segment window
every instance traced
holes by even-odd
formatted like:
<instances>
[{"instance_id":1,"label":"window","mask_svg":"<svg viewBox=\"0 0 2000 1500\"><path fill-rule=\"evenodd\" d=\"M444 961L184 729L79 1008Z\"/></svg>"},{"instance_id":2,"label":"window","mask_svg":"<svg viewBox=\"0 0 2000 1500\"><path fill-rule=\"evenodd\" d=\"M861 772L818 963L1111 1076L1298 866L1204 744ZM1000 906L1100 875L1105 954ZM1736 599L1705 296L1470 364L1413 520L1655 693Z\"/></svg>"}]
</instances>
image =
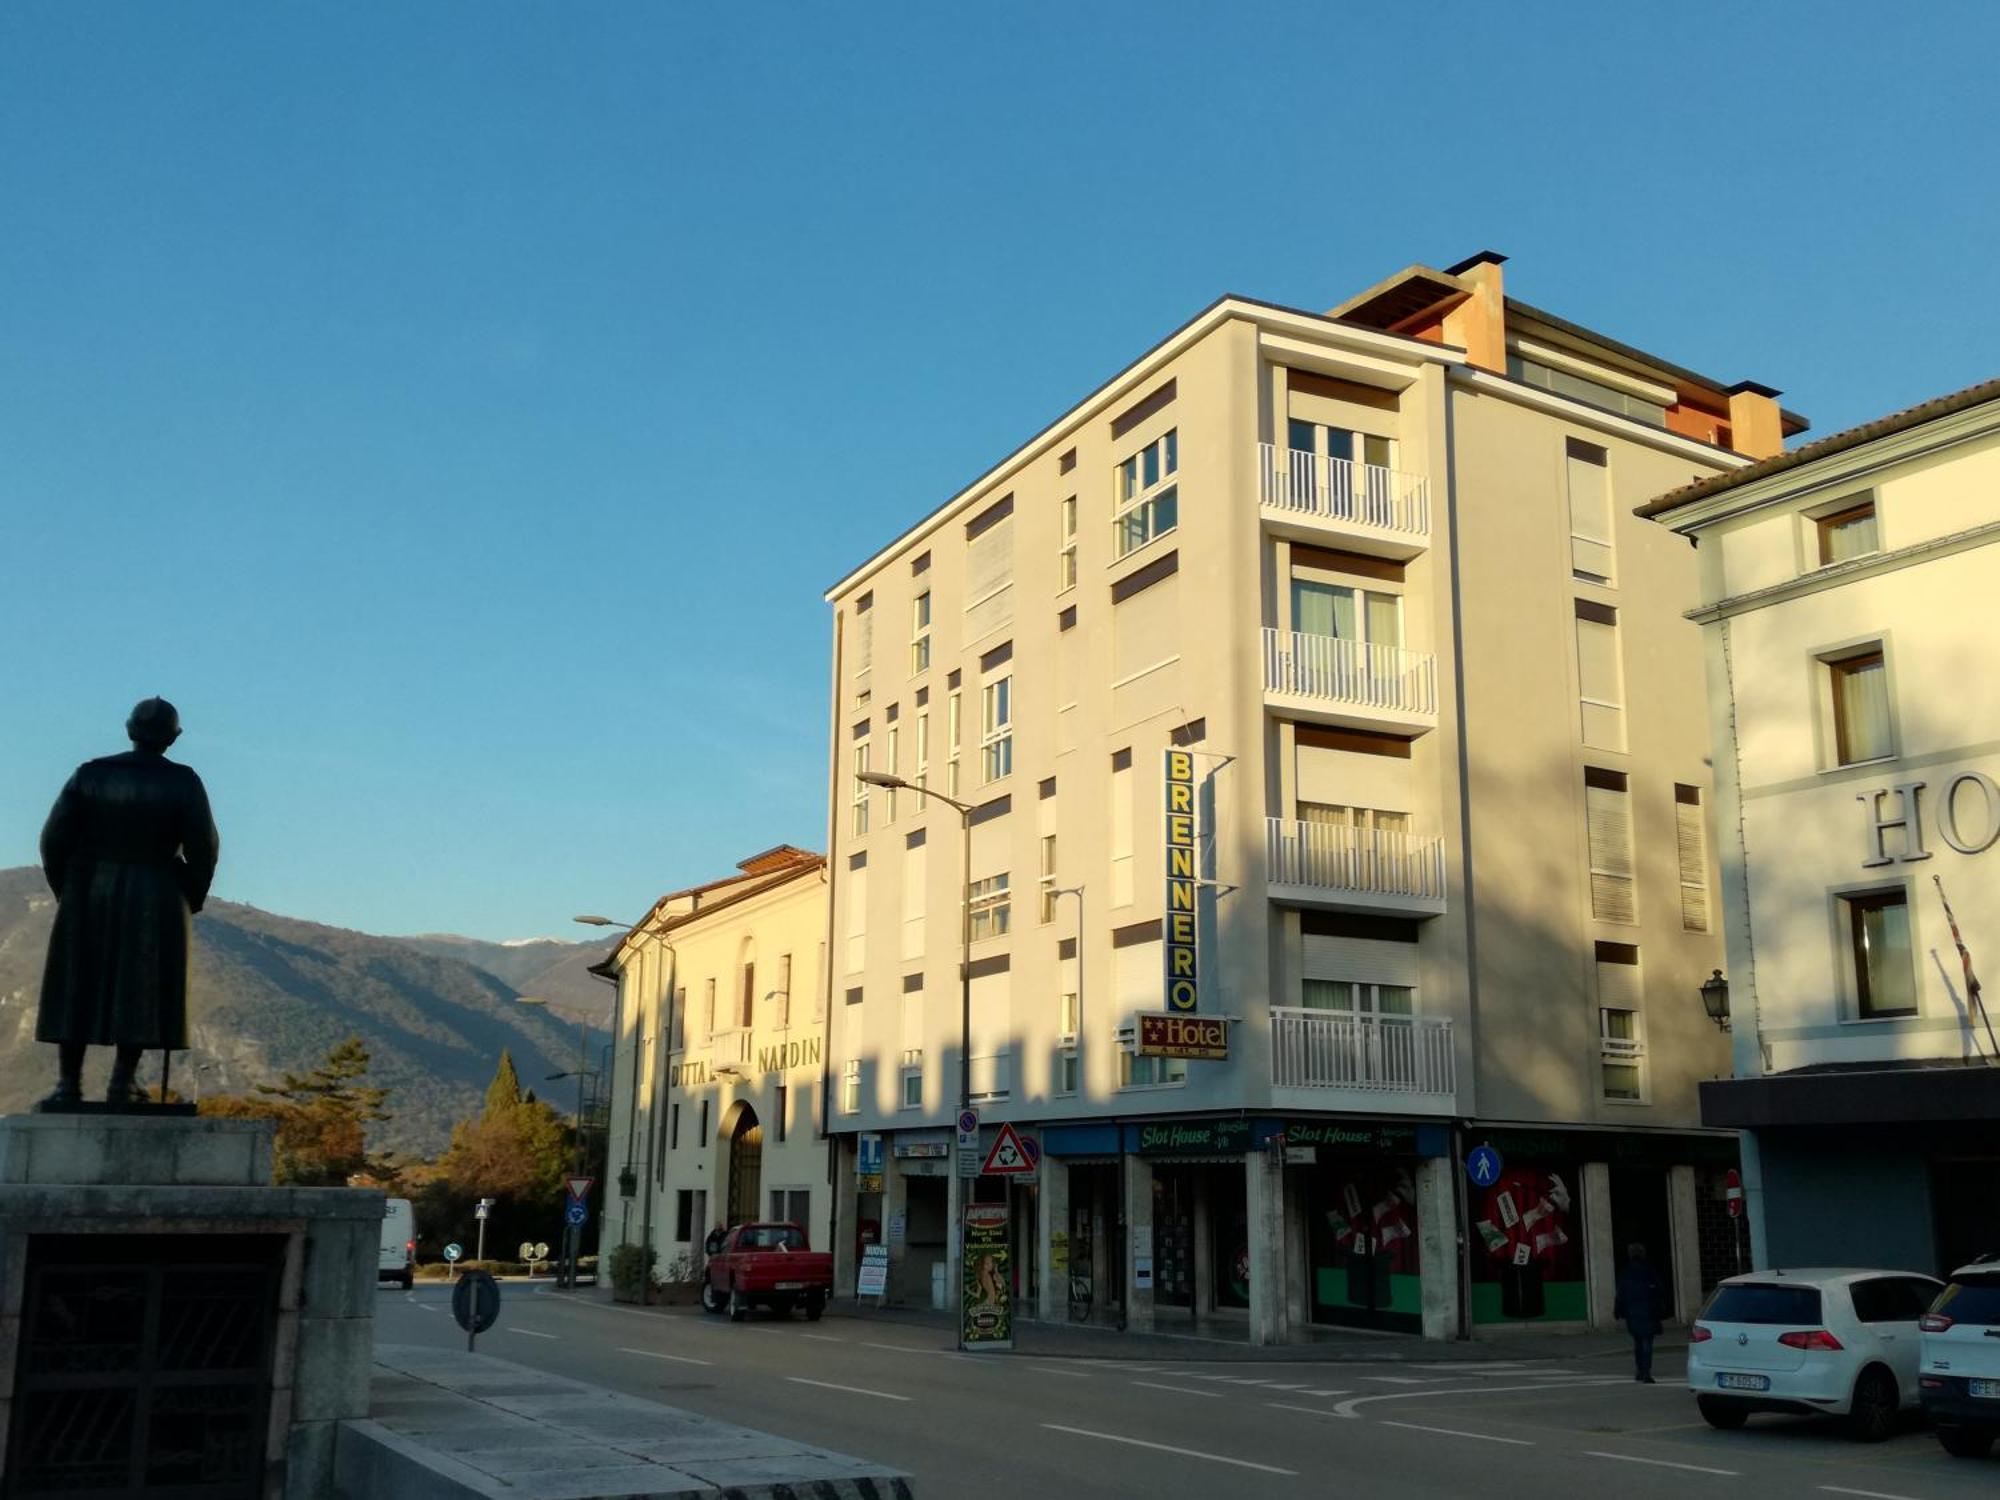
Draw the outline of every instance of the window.
<instances>
[{"instance_id":1,"label":"window","mask_svg":"<svg viewBox=\"0 0 2000 1500\"><path fill-rule=\"evenodd\" d=\"M1001 874L973 881L970 890L970 927L972 940L977 941L1007 934L1010 930L1010 907L1009 874Z\"/></svg>"},{"instance_id":2,"label":"window","mask_svg":"<svg viewBox=\"0 0 2000 1500\"><path fill-rule=\"evenodd\" d=\"M1177 429L1170 431L1117 466L1114 478L1114 558L1121 558L1176 528L1177 519Z\"/></svg>"},{"instance_id":3,"label":"window","mask_svg":"<svg viewBox=\"0 0 2000 1500\"><path fill-rule=\"evenodd\" d=\"M1395 442L1389 437L1292 418L1287 427L1295 505L1313 496L1315 509L1330 509L1335 515L1350 516L1357 514L1370 521L1388 520L1386 509L1394 500L1392 470L1395 463Z\"/></svg>"},{"instance_id":4,"label":"window","mask_svg":"<svg viewBox=\"0 0 2000 1500\"><path fill-rule=\"evenodd\" d=\"M680 1104L676 1103L670 1106L669 1149L678 1149Z\"/></svg>"},{"instance_id":5,"label":"window","mask_svg":"<svg viewBox=\"0 0 2000 1500\"><path fill-rule=\"evenodd\" d=\"M674 1239L676 1243L686 1243L694 1237L694 1193L690 1190L678 1190L676 1194Z\"/></svg>"},{"instance_id":6,"label":"window","mask_svg":"<svg viewBox=\"0 0 2000 1500\"><path fill-rule=\"evenodd\" d=\"M781 1082L775 1088L776 1139L780 1144L787 1140L789 1121L789 1087Z\"/></svg>"},{"instance_id":7,"label":"window","mask_svg":"<svg viewBox=\"0 0 2000 1500\"><path fill-rule=\"evenodd\" d=\"M1059 1015L1060 1035L1066 1043L1074 1043L1080 1034L1080 995L1076 992L1066 992L1061 996Z\"/></svg>"},{"instance_id":8,"label":"window","mask_svg":"<svg viewBox=\"0 0 2000 1500\"><path fill-rule=\"evenodd\" d=\"M957 796L960 789L960 760L962 737L962 692L955 690L949 694L947 701L947 795Z\"/></svg>"},{"instance_id":9,"label":"window","mask_svg":"<svg viewBox=\"0 0 2000 1500\"><path fill-rule=\"evenodd\" d=\"M1623 717L1620 651L1615 608L1578 598L1574 604L1582 741L1586 746L1622 752L1627 747Z\"/></svg>"},{"instance_id":10,"label":"window","mask_svg":"<svg viewBox=\"0 0 2000 1500\"><path fill-rule=\"evenodd\" d=\"M852 766L854 777L852 788L852 817L851 832L857 836L867 834L869 825L869 799L872 788L861 779L861 774L869 769L870 746L865 742L854 746L852 754Z\"/></svg>"},{"instance_id":11,"label":"window","mask_svg":"<svg viewBox=\"0 0 2000 1500\"><path fill-rule=\"evenodd\" d=\"M1599 1007L1600 1060L1603 1096L1608 1100L1636 1102L1643 1101L1643 1042L1641 1010L1642 989L1638 947L1630 944L1599 942L1595 946L1597 998Z\"/></svg>"},{"instance_id":12,"label":"window","mask_svg":"<svg viewBox=\"0 0 2000 1500\"><path fill-rule=\"evenodd\" d=\"M1635 882L1627 775L1587 766L1585 792L1592 916L1599 921L1634 924L1637 920Z\"/></svg>"},{"instance_id":13,"label":"window","mask_svg":"<svg viewBox=\"0 0 2000 1500\"><path fill-rule=\"evenodd\" d=\"M829 982L827 966L827 945L825 941L821 941L818 946L818 966L813 987L814 1004L813 1009L813 1018L817 1023L826 1020L827 987Z\"/></svg>"},{"instance_id":14,"label":"window","mask_svg":"<svg viewBox=\"0 0 2000 1500\"><path fill-rule=\"evenodd\" d=\"M741 972L740 1010L737 1022L738 1027L749 1028L754 1026L754 1011L756 995L756 972L754 962L744 962Z\"/></svg>"},{"instance_id":15,"label":"window","mask_svg":"<svg viewBox=\"0 0 2000 1500\"><path fill-rule=\"evenodd\" d=\"M961 641L974 642L1011 622L1013 569L1012 532L1013 497L1009 495L994 503L968 523L964 589L964 623Z\"/></svg>"},{"instance_id":16,"label":"window","mask_svg":"<svg viewBox=\"0 0 2000 1500\"><path fill-rule=\"evenodd\" d=\"M1566 441L1565 458L1566 483L1570 513L1572 570L1576 577L1598 583L1609 583L1613 575L1612 507L1608 481L1608 454L1604 448L1569 437Z\"/></svg>"},{"instance_id":17,"label":"window","mask_svg":"<svg viewBox=\"0 0 2000 1500\"><path fill-rule=\"evenodd\" d=\"M911 674L916 675L928 669L931 662L932 595L928 589L916 594L912 608L912 635L910 648Z\"/></svg>"},{"instance_id":18,"label":"window","mask_svg":"<svg viewBox=\"0 0 2000 1500\"><path fill-rule=\"evenodd\" d=\"M1001 1052L987 1055L974 1055L970 1061L970 1098L976 1102L987 1102L1005 1100L1011 1096L1011 1052Z\"/></svg>"},{"instance_id":19,"label":"window","mask_svg":"<svg viewBox=\"0 0 2000 1500\"><path fill-rule=\"evenodd\" d=\"M1058 593L1066 592L1077 584L1077 497L1071 496L1061 501L1059 521L1061 544L1059 551Z\"/></svg>"},{"instance_id":20,"label":"window","mask_svg":"<svg viewBox=\"0 0 2000 1500\"><path fill-rule=\"evenodd\" d=\"M1134 775L1128 750L1114 757L1111 779L1110 808L1110 856L1109 905L1113 908L1131 905L1134 899Z\"/></svg>"},{"instance_id":21,"label":"window","mask_svg":"<svg viewBox=\"0 0 2000 1500\"><path fill-rule=\"evenodd\" d=\"M1407 1017L1414 1015L1414 989L1408 986L1313 979L1304 979L1302 983L1302 1004L1305 1009L1345 1012L1351 1014Z\"/></svg>"},{"instance_id":22,"label":"window","mask_svg":"<svg viewBox=\"0 0 2000 1500\"><path fill-rule=\"evenodd\" d=\"M1894 752L1888 686L1884 653L1879 647L1829 662L1837 765L1846 765L1890 757Z\"/></svg>"},{"instance_id":23,"label":"window","mask_svg":"<svg viewBox=\"0 0 2000 1500\"><path fill-rule=\"evenodd\" d=\"M861 1064L860 1059L849 1059L843 1063L840 1099L840 1109L845 1114L856 1114L860 1110Z\"/></svg>"},{"instance_id":24,"label":"window","mask_svg":"<svg viewBox=\"0 0 2000 1500\"><path fill-rule=\"evenodd\" d=\"M914 723L914 764L912 780L919 787L927 786L930 751L930 715L927 708L917 713Z\"/></svg>"},{"instance_id":25,"label":"window","mask_svg":"<svg viewBox=\"0 0 2000 1500\"><path fill-rule=\"evenodd\" d=\"M1012 769L1011 674L987 683L982 687L982 782L989 783L1010 774Z\"/></svg>"},{"instance_id":26,"label":"window","mask_svg":"<svg viewBox=\"0 0 2000 1500\"><path fill-rule=\"evenodd\" d=\"M1298 808L1300 821L1309 827L1337 829L1360 835L1362 842L1370 842L1368 836L1376 834L1404 834L1409 831L1410 815L1405 812L1331 804L1300 802Z\"/></svg>"},{"instance_id":27,"label":"window","mask_svg":"<svg viewBox=\"0 0 2000 1500\"><path fill-rule=\"evenodd\" d=\"M1038 921L1045 925L1053 921L1057 902L1056 889L1056 834L1044 834L1040 842L1040 870L1038 880Z\"/></svg>"},{"instance_id":28,"label":"window","mask_svg":"<svg viewBox=\"0 0 2000 1500\"><path fill-rule=\"evenodd\" d=\"M855 605L854 628L854 674L857 678L864 677L869 673L872 665L873 626L872 591L858 598Z\"/></svg>"},{"instance_id":29,"label":"window","mask_svg":"<svg viewBox=\"0 0 2000 1500\"><path fill-rule=\"evenodd\" d=\"M675 993L673 1007L673 1016L670 1040L670 1048L674 1051L685 1050L686 1043L688 1001L686 987L679 987Z\"/></svg>"},{"instance_id":30,"label":"window","mask_svg":"<svg viewBox=\"0 0 2000 1500\"><path fill-rule=\"evenodd\" d=\"M1080 1071L1078 1050L1072 1046L1060 1049L1057 1054L1054 1084L1054 1092L1058 1095L1075 1095L1079 1090Z\"/></svg>"},{"instance_id":31,"label":"window","mask_svg":"<svg viewBox=\"0 0 2000 1500\"><path fill-rule=\"evenodd\" d=\"M1510 353L1507 362L1509 376L1525 384L1581 400L1657 427L1666 427L1666 407L1660 403L1595 380Z\"/></svg>"},{"instance_id":32,"label":"window","mask_svg":"<svg viewBox=\"0 0 2000 1500\"><path fill-rule=\"evenodd\" d=\"M1120 1088L1136 1088L1174 1085L1186 1083L1186 1060L1155 1057L1142 1057L1121 1048L1120 1053Z\"/></svg>"},{"instance_id":33,"label":"window","mask_svg":"<svg viewBox=\"0 0 2000 1500\"><path fill-rule=\"evenodd\" d=\"M716 1030L717 1013L716 1009L717 999L717 982L713 977L704 981L704 1020L703 1031L704 1037L712 1037Z\"/></svg>"},{"instance_id":34,"label":"window","mask_svg":"<svg viewBox=\"0 0 2000 1500\"><path fill-rule=\"evenodd\" d=\"M792 954L781 954L778 961L777 986L774 995L776 1007L772 1025L780 1029L788 1028L791 1014Z\"/></svg>"},{"instance_id":35,"label":"window","mask_svg":"<svg viewBox=\"0 0 2000 1500\"><path fill-rule=\"evenodd\" d=\"M904 1050L901 1055L901 1108L907 1110L921 1109L923 1105L923 1057L922 1048Z\"/></svg>"},{"instance_id":36,"label":"window","mask_svg":"<svg viewBox=\"0 0 2000 1500\"><path fill-rule=\"evenodd\" d=\"M1674 790L1682 925L1685 931L1704 933L1710 931L1709 920L1705 830L1700 789L1693 786L1676 784Z\"/></svg>"},{"instance_id":37,"label":"window","mask_svg":"<svg viewBox=\"0 0 2000 1500\"><path fill-rule=\"evenodd\" d=\"M845 949L845 973L858 974L866 966L868 877L867 867L848 871L847 912L847 925Z\"/></svg>"},{"instance_id":38,"label":"window","mask_svg":"<svg viewBox=\"0 0 2000 1500\"><path fill-rule=\"evenodd\" d=\"M1292 582L1293 627L1296 632L1380 646L1399 647L1402 643L1400 596L1395 594L1296 578Z\"/></svg>"},{"instance_id":39,"label":"window","mask_svg":"<svg viewBox=\"0 0 2000 1500\"><path fill-rule=\"evenodd\" d=\"M886 729L885 742L886 769L892 776L899 773L899 726L891 725ZM885 788L885 823L893 823L896 817L897 805L897 792L895 788Z\"/></svg>"},{"instance_id":40,"label":"window","mask_svg":"<svg viewBox=\"0 0 2000 1500\"><path fill-rule=\"evenodd\" d=\"M1900 889L1845 897L1858 1014L1863 1020L1913 1016L1917 1013L1912 943L1906 894Z\"/></svg>"},{"instance_id":41,"label":"window","mask_svg":"<svg viewBox=\"0 0 2000 1500\"><path fill-rule=\"evenodd\" d=\"M705 1099L700 1102L699 1111L699 1126L698 1147L705 1148L709 1145L709 1127L710 1101Z\"/></svg>"},{"instance_id":42,"label":"window","mask_svg":"<svg viewBox=\"0 0 2000 1500\"><path fill-rule=\"evenodd\" d=\"M1823 1325L1822 1296L1819 1288L1741 1282L1717 1287L1698 1315L1702 1320L1765 1326L1788 1326L1808 1329Z\"/></svg>"},{"instance_id":43,"label":"window","mask_svg":"<svg viewBox=\"0 0 2000 1500\"><path fill-rule=\"evenodd\" d=\"M773 1188L769 1194L771 1221L775 1223L808 1226L810 1219L810 1190L802 1188ZM803 1244L794 1245L788 1239L785 1243L791 1248L803 1248Z\"/></svg>"},{"instance_id":44,"label":"window","mask_svg":"<svg viewBox=\"0 0 2000 1500\"><path fill-rule=\"evenodd\" d=\"M1816 523L1819 563L1824 567L1881 550L1875 506L1871 499L1819 518Z\"/></svg>"}]
</instances>

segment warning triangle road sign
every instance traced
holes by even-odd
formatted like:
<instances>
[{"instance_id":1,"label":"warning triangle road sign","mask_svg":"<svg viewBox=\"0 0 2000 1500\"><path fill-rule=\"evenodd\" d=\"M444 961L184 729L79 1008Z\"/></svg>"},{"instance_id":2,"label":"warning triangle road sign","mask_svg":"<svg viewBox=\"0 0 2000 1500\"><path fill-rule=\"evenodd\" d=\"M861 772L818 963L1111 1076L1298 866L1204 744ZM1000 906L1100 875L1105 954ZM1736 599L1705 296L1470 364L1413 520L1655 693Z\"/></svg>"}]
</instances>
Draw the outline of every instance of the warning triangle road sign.
<instances>
[{"instance_id":1,"label":"warning triangle road sign","mask_svg":"<svg viewBox=\"0 0 2000 1500\"><path fill-rule=\"evenodd\" d=\"M584 1176L571 1176L566 1179L567 1192L570 1199L577 1202L585 1202L595 1181L594 1177Z\"/></svg>"},{"instance_id":2,"label":"warning triangle road sign","mask_svg":"<svg viewBox=\"0 0 2000 1500\"><path fill-rule=\"evenodd\" d=\"M984 1174L1007 1175L1026 1175L1035 1173L1035 1160L1011 1124L1003 1124L999 1128L995 1141L986 1158L982 1170Z\"/></svg>"}]
</instances>

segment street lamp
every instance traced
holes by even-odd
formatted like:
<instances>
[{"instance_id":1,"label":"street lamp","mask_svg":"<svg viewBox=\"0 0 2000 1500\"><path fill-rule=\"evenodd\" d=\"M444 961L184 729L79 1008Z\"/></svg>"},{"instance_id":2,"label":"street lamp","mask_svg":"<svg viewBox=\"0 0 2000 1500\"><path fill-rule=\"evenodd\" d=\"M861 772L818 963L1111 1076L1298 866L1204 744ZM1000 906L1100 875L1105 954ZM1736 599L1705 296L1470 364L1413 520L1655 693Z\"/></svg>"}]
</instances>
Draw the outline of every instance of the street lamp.
<instances>
[{"instance_id":1,"label":"street lamp","mask_svg":"<svg viewBox=\"0 0 2000 1500\"><path fill-rule=\"evenodd\" d=\"M1709 1019L1725 1032L1731 1029L1729 985L1720 969L1716 969L1708 980L1704 981L1699 988L1704 1009Z\"/></svg>"},{"instance_id":2,"label":"street lamp","mask_svg":"<svg viewBox=\"0 0 2000 1500\"><path fill-rule=\"evenodd\" d=\"M579 1046L577 1068L568 1072L549 1075L548 1082L572 1076L577 1080L576 1137L574 1172L579 1176L583 1175L586 1159L584 1134L585 1130L585 1079L587 1071L588 1017L579 1018ZM565 1223L566 1270L564 1278L559 1284L574 1290L576 1279L576 1265L580 1248L581 1227ZM546 1008L553 1014L558 1014L547 997L535 995L516 996L517 1003Z\"/></svg>"},{"instance_id":3,"label":"street lamp","mask_svg":"<svg viewBox=\"0 0 2000 1500\"><path fill-rule=\"evenodd\" d=\"M962 839L961 920L961 1014L959 1114L969 1111L971 1102L970 1056L971 978L971 858L970 831L973 806L892 773L866 770L856 773L861 782L889 790L909 790L952 807L960 815ZM954 1170L954 1180L961 1183L957 1250L949 1262L950 1307L963 1309L964 1213L966 1189ZM963 1349L963 1316L958 1316L955 1346Z\"/></svg>"}]
</instances>

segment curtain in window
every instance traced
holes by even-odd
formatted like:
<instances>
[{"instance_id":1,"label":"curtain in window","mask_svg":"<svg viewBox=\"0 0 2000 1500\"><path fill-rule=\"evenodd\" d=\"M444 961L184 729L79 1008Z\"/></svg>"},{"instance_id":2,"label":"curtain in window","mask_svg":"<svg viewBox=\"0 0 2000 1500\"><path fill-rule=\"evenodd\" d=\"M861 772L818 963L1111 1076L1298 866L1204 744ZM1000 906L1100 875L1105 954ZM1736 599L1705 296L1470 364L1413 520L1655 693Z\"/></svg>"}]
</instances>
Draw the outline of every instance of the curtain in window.
<instances>
[{"instance_id":1,"label":"curtain in window","mask_svg":"<svg viewBox=\"0 0 2000 1500\"><path fill-rule=\"evenodd\" d=\"M1296 580L1293 587L1294 629L1302 633L1352 640L1356 635L1355 599L1352 590L1335 586Z\"/></svg>"},{"instance_id":2,"label":"curtain in window","mask_svg":"<svg viewBox=\"0 0 2000 1500\"><path fill-rule=\"evenodd\" d=\"M1844 762L1858 762L1884 757L1892 753L1886 671L1880 654L1838 665L1835 683L1843 739L1842 758Z\"/></svg>"},{"instance_id":3,"label":"curtain in window","mask_svg":"<svg viewBox=\"0 0 2000 1500\"><path fill-rule=\"evenodd\" d=\"M1917 1007L1907 906L1901 900L1864 907L1857 911L1858 935L1866 967L1866 1014L1876 1015L1914 1012Z\"/></svg>"}]
</instances>

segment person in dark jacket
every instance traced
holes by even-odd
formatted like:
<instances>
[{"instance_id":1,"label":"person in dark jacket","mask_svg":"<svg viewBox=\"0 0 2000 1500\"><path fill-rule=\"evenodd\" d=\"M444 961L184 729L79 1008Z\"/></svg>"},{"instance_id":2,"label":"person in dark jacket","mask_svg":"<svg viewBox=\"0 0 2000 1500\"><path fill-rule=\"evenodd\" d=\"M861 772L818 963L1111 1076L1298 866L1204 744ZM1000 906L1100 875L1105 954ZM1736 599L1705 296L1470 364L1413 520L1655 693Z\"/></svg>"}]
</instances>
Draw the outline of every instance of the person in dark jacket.
<instances>
[{"instance_id":1,"label":"person in dark jacket","mask_svg":"<svg viewBox=\"0 0 2000 1500\"><path fill-rule=\"evenodd\" d=\"M117 1105L144 1100L133 1079L144 1049L185 1049L191 916L204 905L219 857L219 842L203 783L193 770L164 758L181 731L175 707L157 697L137 704L126 725L133 750L85 763L61 791L42 833L40 849L45 876L59 903L47 953L35 1037L59 1047L59 1082L44 1107L61 1108L81 1100L81 1076L87 1046L108 1044L116 1049L106 1100Z\"/></svg>"},{"instance_id":2,"label":"person in dark jacket","mask_svg":"<svg viewBox=\"0 0 2000 1500\"><path fill-rule=\"evenodd\" d=\"M1652 1372L1653 1342L1661 1330L1666 1291L1657 1273L1650 1263L1645 1246L1634 1242L1628 1248L1628 1260L1617 1281L1614 1316L1623 1320L1633 1341L1636 1381L1655 1384Z\"/></svg>"}]
</instances>

